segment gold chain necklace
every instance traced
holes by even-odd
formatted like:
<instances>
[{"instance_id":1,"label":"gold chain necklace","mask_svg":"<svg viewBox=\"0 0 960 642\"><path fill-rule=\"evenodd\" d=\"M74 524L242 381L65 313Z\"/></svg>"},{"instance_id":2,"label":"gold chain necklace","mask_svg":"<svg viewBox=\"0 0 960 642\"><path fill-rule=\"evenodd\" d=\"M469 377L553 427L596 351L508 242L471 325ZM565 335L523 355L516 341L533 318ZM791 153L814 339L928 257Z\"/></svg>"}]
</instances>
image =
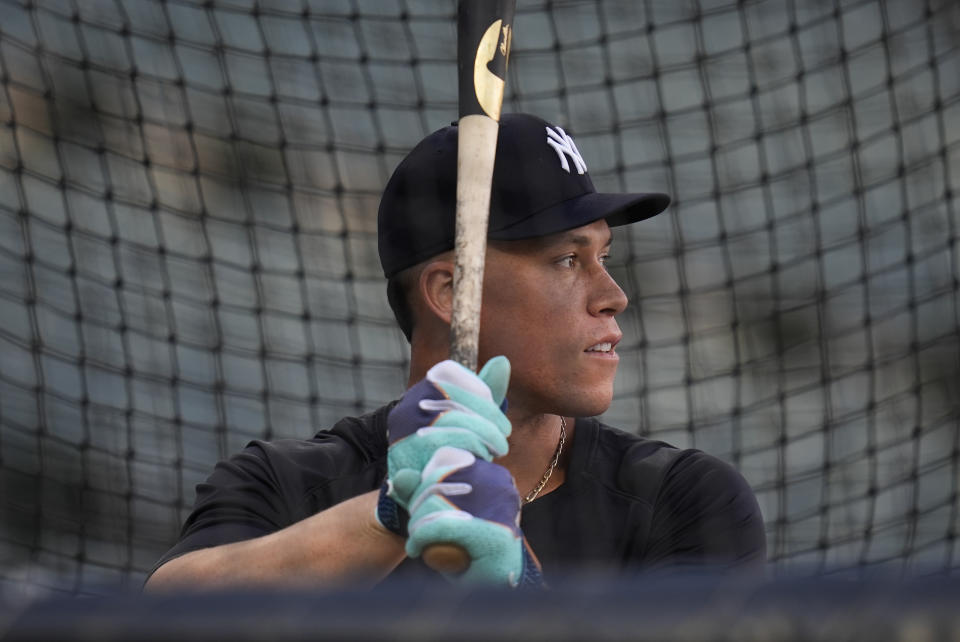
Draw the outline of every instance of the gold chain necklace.
<instances>
[{"instance_id":1,"label":"gold chain necklace","mask_svg":"<svg viewBox=\"0 0 960 642\"><path fill-rule=\"evenodd\" d=\"M527 504L533 501L543 489L551 477L558 463L565 441L565 418L561 416L560 436L558 444L550 463L536 487L529 492L524 498L523 503Z\"/></svg>"}]
</instances>

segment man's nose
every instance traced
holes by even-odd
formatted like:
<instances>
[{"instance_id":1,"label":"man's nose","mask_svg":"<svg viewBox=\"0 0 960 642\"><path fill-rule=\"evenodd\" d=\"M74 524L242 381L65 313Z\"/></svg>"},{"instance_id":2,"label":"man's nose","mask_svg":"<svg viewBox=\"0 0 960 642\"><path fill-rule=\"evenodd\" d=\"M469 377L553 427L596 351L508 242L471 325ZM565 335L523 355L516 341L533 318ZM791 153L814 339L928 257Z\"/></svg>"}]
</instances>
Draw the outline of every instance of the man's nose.
<instances>
[{"instance_id":1,"label":"man's nose","mask_svg":"<svg viewBox=\"0 0 960 642\"><path fill-rule=\"evenodd\" d=\"M605 268L601 267L597 273L596 280L590 300L590 313L594 315L605 315L614 316L619 314L625 310L628 304L628 299L613 277Z\"/></svg>"}]
</instances>

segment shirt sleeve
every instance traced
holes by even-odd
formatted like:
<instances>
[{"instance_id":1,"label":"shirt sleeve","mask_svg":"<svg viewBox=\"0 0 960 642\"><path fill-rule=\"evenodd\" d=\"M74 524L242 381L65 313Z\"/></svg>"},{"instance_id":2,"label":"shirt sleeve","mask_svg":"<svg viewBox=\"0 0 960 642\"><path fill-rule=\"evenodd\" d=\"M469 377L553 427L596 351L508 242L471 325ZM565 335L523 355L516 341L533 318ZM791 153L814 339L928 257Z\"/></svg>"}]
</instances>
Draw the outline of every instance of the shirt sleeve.
<instances>
[{"instance_id":1,"label":"shirt sleeve","mask_svg":"<svg viewBox=\"0 0 960 642\"><path fill-rule=\"evenodd\" d=\"M682 452L665 474L655 500L644 564L649 569L693 567L707 569L763 572L766 559L766 542L762 516L754 494L744 478L732 467L719 459L696 450Z\"/></svg>"},{"instance_id":2,"label":"shirt sleeve","mask_svg":"<svg viewBox=\"0 0 960 642\"><path fill-rule=\"evenodd\" d=\"M158 561L153 570L170 560L192 551L254 538L280 530L349 498L377 488L383 480L386 464L386 437L385 418L393 403L360 417L347 417L309 439L253 440L239 453L217 464L210 476L197 486L194 508L184 524L178 542Z\"/></svg>"},{"instance_id":3,"label":"shirt sleeve","mask_svg":"<svg viewBox=\"0 0 960 642\"><path fill-rule=\"evenodd\" d=\"M170 560L195 550L250 539L276 531L293 522L288 500L290 489L274 472L260 442L252 442L242 452L218 464L206 481L197 485L194 508L182 527L179 541L158 561L153 570Z\"/></svg>"}]
</instances>

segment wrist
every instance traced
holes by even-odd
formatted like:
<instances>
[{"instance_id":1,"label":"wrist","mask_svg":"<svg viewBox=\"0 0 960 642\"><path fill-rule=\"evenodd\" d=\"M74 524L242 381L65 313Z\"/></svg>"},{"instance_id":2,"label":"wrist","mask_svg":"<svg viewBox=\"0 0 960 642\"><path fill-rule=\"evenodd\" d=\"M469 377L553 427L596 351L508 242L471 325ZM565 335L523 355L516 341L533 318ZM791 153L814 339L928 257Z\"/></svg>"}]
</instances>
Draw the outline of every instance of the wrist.
<instances>
[{"instance_id":1,"label":"wrist","mask_svg":"<svg viewBox=\"0 0 960 642\"><path fill-rule=\"evenodd\" d=\"M406 539L408 535L407 527L409 520L409 513L388 495L389 484L385 481L381 486L377 495L377 501L374 512L374 520L378 528Z\"/></svg>"}]
</instances>

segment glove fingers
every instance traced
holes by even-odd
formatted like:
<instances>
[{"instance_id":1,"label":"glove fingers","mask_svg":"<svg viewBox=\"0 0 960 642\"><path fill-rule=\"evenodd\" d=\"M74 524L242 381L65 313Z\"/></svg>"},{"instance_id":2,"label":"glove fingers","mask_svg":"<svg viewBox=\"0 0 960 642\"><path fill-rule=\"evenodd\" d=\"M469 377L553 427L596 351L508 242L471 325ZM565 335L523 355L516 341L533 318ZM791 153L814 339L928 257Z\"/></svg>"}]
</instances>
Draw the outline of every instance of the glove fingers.
<instances>
[{"instance_id":1,"label":"glove fingers","mask_svg":"<svg viewBox=\"0 0 960 642\"><path fill-rule=\"evenodd\" d=\"M478 460L471 452L454 447L444 446L437 449L423 468L421 477L424 482L431 483L442 480L455 471L472 466ZM462 480L468 484L470 480Z\"/></svg>"},{"instance_id":2,"label":"glove fingers","mask_svg":"<svg viewBox=\"0 0 960 642\"><path fill-rule=\"evenodd\" d=\"M476 397L491 400L498 407L503 403L508 387L511 370L510 361L503 355L491 358L478 373L474 373L460 364L449 360L440 362L428 371L426 378L435 384L442 386L453 385Z\"/></svg>"},{"instance_id":3,"label":"glove fingers","mask_svg":"<svg viewBox=\"0 0 960 642\"><path fill-rule=\"evenodd\" d=\"M449 397L449 403L429 401L426 407L443 408L468 413L472 412L488 421L498 429L504 436L509 436L511 432L511 425L498 404L489 399L479 397L452 383L436 384L441 387L443 393Z\"/></svg>"},{"instance_id":4,"label":"glove fingers","mask_svg":"<svg viewBox=\"0 0 960 642\"><path fill-rule=\"evenodd\" d=\"M470 566L460 579L469 583L489 583L515 585L523 570L523 540L511 529L501 524L471 517L459 511L448 510L434 512L419 520L410 522L410 534L405 548L409 556L418 557L425 548L433 544L447 543L458 545L466 551L471 560ZM443 500L432 498L438 502Z\"/></svg>"},{"instance_id":5,"label":"glove fingers","mask_svg":"<svg viewBox=\"0 0 960 642\"><path fill-rule=\"evenodd\" d=\"M407 507L415 491L419 485L421 477L418 471L410 468L404 468L396 471L394 475L389 481L389 490L388 495L404 507Z\"/></svg>"},{"instance_id":6,"label":"glove fingers","mask_svg":"<svg viewBox=\"0 0 960 642\"><path fill-rule=\"evenodd\" d=\"M489 460L505 451L505 439L500 435L498 439L489 433L485 436L493 438L497 443L486 442L476 431L460 427L430 427L419 431L393 445L388 451L388 465L391 472L410 467L420 472L439 447L448 446L465 450L484 460ZM493 433L498 434L494 428Z\"/></svg>"},{"instance_id":7,"label":"glove fingers","mask_svg":"<svg viewBox=\"0 0 960 642\"><path fill-rule=\"evenodd\" d=\"M505 423L508 428L506 434L501 427L482 416L458 410L451 410L443 413L425 430L418 430L418 435L427 434L444 429L456 430L460 431L465 430L471 433L485 444L491 456L501 456L507 453L509 448L507 440L509 433L509 422ZM455 438L452 432L450 438ZM492 457L483 457L487 460ZM484 453L474 453L480 455Z\"/></svg>"},{"instance_id":8,"label":"glove fingers","mask_svg":"<svg viewBox=\"0 0 960 642\"><path fill-rule=\"evenodd\" d=\"M489 359L478 374L479 378L487 385L491 392L493 398L493 402L499 407L503 404L508 388L511 371L511 366L507 357L501 355Z\"/></svg>"},{"instance_id":9,"label":"glove fingers","mask_svg":"<svg viewBox=\"0 0 960 642\"><path fill-rule=\"evenodd\" d=\"M477 458L468 450L447 446L440 446L434 453L420 471L410 468L399 468L389 482L390 488L388 495L412 513L425 501L430 497L439 495L446 496L465 495L472 492L472 485L469 479L456 479L445 484L446 478L462 469L468 469L477 462ZM449 504L440 506L440 508L449 508Z\"/></svg>"},{"instance_id":10,"label":"glove fingers","mask_svg":"<svg viewBox=\"0 0 960 642\"><path fill-rule=\"evenodd\" d=\"M506 357L500 356L488 360L478 375L459 364L449 360L438 363L428 371L426 379L450 399L495 422L508 436L510 431L509 422L503 414L504 410L503 406L510 378L510 363Z\"/></svg>"},{"instance_id":11,"label":"glove fingers","mask_svg":"<svg viewBox=\"0 0 960 642\"><path fill-rule=\"evenodd\" d=\"M471 493L448 497L448 501L456 507L484 520L499 522L508 526L518 528L517 521L521 504L519 495L510 472L501 466L478 459L470 465L447 471L443 475L443 481L450 484L470 484ZM425 474L423 482L428 483L433 480L428 480Z\"/></svg>"},{"instance_id":12,"label":"glove fingers","mask_svg":"<svg viewBox=\"0 0 960 642\"><path fill-rule=\"evenodd\" d=\"M457 362L450 360L446 360L438 363L428 370L425 379L439 387L444 387L448 385L454 385L467 393L467 394L492 401L493 397L490 389L484 381L479 378L477 374Z\"/></svg>"},{"instance_id":13,"label":"glove fingers","mask_svg":"<svg viewBox=\"0 0 960 642\"><path fill-rule=\"evenodd\" d=\"M463 449L445 446L438 448L424 467L420 477L420 483L413 495L414 499L409 508L412 514L425 502L432 497L443 497L448 504L438 507L442 509L458 507L448 498L471 494L473 487L471 480L462 478L450 481L450 476L460 470L471 467L477 460L473 454Z\"/></svg>"},{"instance_id":14,"label":"glove fingers","mask_svg":"<svg viewBox=\"0 0 960 642\"><path fill-rule=\"evenodd\" d=\"M417 557L421 554L423 549L432 544L443 543L456 544L469 552L467 539L470 539L471 526L480 521L468 513L456 510L439 497L430 497L422 504L418 512L419 517L415 520L411 519L408 525L410 532L406 545L407 554L411 557Z\"/></svg>"},{"instance_id":15,"label":"glove fingers","mask_svg":"<svg viewBox=\"0 0 960 642\"><path fill-rule=\"evenodd\" d=\"M489 464L493 458L507 454L511 425L505 414L505 397L510 375L509 361L504 357L495 357L486 363L479 375L451 360L440 362L429 370L425 379L412 386L387 417L387 478L382 496L392 511L397 506L411 512L427 503L440 505L430 510L456 510L453 499L478 512L480 521L492 518L510 522L520 503L489 492L475 493L474 481L515 492L511 478L497 479L489 474L476 477L462 474L464 470L475 470L474 463ZM491 499L498 508L498 515L482 510L468 499L476 495L478 499ZM384 513L390 523L397 520L390 520L389 510ZM458 455L448 457L450 451Z\"/></svg>"},{"instance_id":16,"label":"glove fingers","mask_svg":"<svg viewBox=\"0 0 960 642\"><path fill-rule=\"evenodd\" d=\"M525 576L524 540L520 527L520 499L510 472L502 466L482 460L463 450L443 447L439 449L423 468L421 483L413 493L414 498L409 508L408 538L405 551L412 557L418 557L425 548L433 544L453 544L463 549L470 558L470 567L456 580L467 583L481 583L517 586Z\"/></svg>"}]
</instances>

